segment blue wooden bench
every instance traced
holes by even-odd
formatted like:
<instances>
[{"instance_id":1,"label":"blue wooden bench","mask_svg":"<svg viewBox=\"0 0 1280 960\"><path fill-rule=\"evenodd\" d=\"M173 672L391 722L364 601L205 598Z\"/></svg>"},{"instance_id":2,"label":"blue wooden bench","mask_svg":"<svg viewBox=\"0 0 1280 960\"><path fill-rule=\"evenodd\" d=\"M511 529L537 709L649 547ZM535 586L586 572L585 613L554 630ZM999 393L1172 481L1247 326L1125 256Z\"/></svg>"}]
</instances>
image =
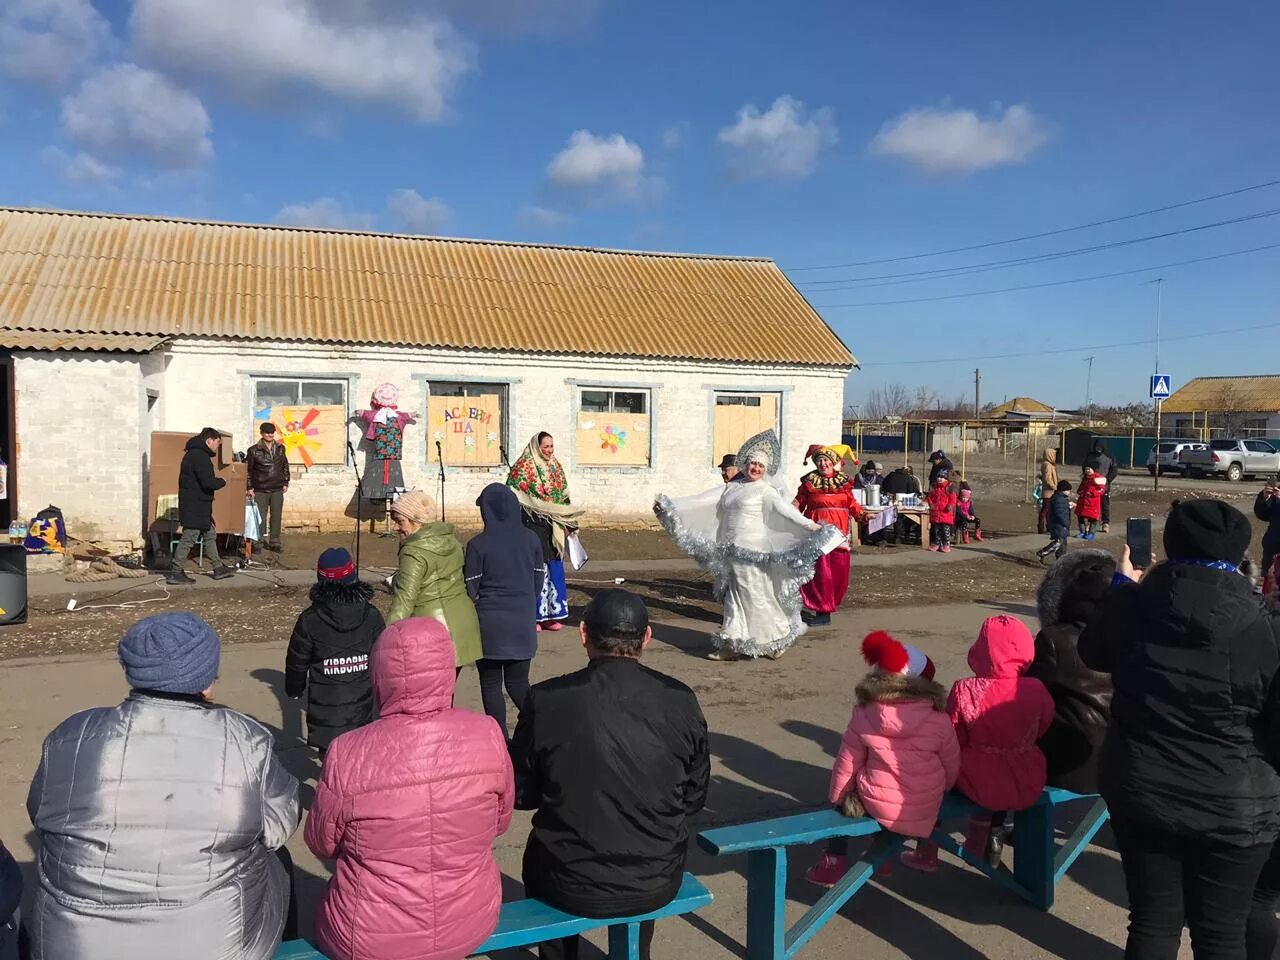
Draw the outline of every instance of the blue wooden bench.
<instances>
[{"instance_id":1,"label":"blue wooden bench","mask_svg":"<svg viewBox=\"0 0 1280 960\"><path fill-rule=\"evenodd\" d=\"M748 858L747 883L747 960L790 960L871 878L878 867L901 850L906 838L897 838L856 863L788 930L785 921L788 846L812 844L835 837L862 837L882 833L880 825L872 818L849 819L833 809L708 830L698 835L699 846L714 855L746 854ZM970 857L950 835L939 829L932 837L939 846L1044 910L1052 909L1056 885L1108 818L1107 808L1101 800L1050 787L1034 806L1013 816L1013 869L989 866L981 857ZM1060 847L1055 841L1054 808L1061 804L1082 800L1094 800L1086 816ZM967 817L980 809L959 794L947 795L940 817L945 822Z\"/></svg>"},{"instance_id":2,"label":"blue wooden bench","mask_svg":"<svg viewBox=\"0 0 1280 960\"><path fill-rule=\"evenodd\" d=\"M661 919L693 912L712 903L712 895L698 879L686 872L676 898L663 908L640 916L609 919L586 918L564 912L535 899L509 902L502 905L497 928L472 956L482 956L502 950L513 949L603 928L608 930L608 960L639 960L639 927L642 922ZM327 960L305 940L284 942L274 955L273 960Z\"/></svg>"}]
</instances>

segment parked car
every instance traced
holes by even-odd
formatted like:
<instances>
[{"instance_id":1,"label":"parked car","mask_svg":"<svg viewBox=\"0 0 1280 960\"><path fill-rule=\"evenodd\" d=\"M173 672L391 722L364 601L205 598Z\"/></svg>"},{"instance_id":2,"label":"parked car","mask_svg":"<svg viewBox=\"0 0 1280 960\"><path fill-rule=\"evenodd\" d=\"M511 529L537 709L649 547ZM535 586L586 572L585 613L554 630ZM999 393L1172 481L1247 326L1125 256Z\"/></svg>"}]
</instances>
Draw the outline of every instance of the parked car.
<instances>
[{"instance_id":1,"label":"parked car","mask_svg":"<svg viewBox=\"0 0 1280 960\"><path fill-rule=\"evenodd\" d=\"M1210 441L1208 449L1185 451L1180 458L1186 475L1194 477L1209 474L1223 476L1232 481L1264 475L1273 476L1280 472L1280 451L1270 442L1253 439L1222 439Z\"/></svg>"},{"instance_id":2,"label":"parked car","mask_svg":"<svg viewBox=\"0 0 1280 960\"><path fill-rule=\"evenodd\" d=\"M1172 472L1182 473L1186 470L1181 459L1184 452L1190 450L1207 450L1207 444L1197 442L1171 441L1160 443L1152 449L1147 458L1147 468L1150 474L1154 476L1157 470L1157 464L1161 474Z\"/></svg>"}]
</instances>

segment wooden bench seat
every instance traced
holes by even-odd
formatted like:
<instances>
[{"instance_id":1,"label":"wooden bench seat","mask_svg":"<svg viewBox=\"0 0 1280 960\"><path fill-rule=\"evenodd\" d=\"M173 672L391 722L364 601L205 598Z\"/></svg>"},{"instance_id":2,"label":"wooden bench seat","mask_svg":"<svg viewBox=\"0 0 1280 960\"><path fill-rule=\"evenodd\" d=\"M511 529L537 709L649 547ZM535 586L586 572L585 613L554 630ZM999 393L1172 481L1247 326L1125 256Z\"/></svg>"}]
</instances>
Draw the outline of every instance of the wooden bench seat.
<instances>
[{"instance_id":1,"label":"wooden bench seat","mask_svg":"<svg viewBox=\"0 0 1280 960\"><path fill-rule=\"evenodd\" d=\"M693 912L711 903L712 895L698 879L686 872L676 898L660 909L640 916L608 919L586 918L564 912L539 900L527 899L502 904L497 928L472 956L482 956L499 951L521 947L604 928L608 929L608 955L611 960L639 960L639 927L641 923ZM274 955L273 960L327 960L305 940L284 942Z\"/></svg>"}]
</instances>

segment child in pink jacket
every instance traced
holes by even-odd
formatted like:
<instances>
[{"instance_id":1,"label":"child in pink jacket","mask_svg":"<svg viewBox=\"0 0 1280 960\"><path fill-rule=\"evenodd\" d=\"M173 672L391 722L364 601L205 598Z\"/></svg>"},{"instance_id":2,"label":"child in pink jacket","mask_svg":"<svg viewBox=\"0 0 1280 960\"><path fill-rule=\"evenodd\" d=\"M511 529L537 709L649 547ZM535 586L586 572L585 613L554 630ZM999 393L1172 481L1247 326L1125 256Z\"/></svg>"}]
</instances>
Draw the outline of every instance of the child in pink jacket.
<instances>
[{"instance_id":1,"label":"child in pink jacket","mask_svg":"<svg viewBox=\"0 0 1280 960\"><path fill-rule=\"evenodd\" d=\"M967 658L974 675L955 682L948 698L948 709L960 747L961 765L956 787L972 801L992 813L971 818L964 847L973 856L985 856L993 866L998 864L1003 842L1000 831L1007 813L1028 808L1036 802L1047 783L1046 759L1036 743L1047 731L1054 717L1054 701L1041 680L1024 676L1034 658L1034 638L1025 624L1013 617L1003 615L987 618ZM915 852L902 854L904 865L929 872L937 870L937 845L922 843Z\"/></svg>"},{"instance_id":2,"label":"child in pink jacket","mask_svg":"<svg viewBox=\"0 0 1280 960\"><path fill-rule=\"evenodd\" d=\"M877 820L885 831L907 836L928 837L934 828L944 794L956 781L960 767L960 754L954 728L946 713L943 688L934 681L935 666L920 650L902 644L881 630L869 634L862 643L863 658L873 669L856 687L856 702L833 769L828 799L849 815L861 815L861 811ZM847 872L848 838L833 838L821 860L805 874L812 883L830 887Z\"/></svg>"}]
</instances>

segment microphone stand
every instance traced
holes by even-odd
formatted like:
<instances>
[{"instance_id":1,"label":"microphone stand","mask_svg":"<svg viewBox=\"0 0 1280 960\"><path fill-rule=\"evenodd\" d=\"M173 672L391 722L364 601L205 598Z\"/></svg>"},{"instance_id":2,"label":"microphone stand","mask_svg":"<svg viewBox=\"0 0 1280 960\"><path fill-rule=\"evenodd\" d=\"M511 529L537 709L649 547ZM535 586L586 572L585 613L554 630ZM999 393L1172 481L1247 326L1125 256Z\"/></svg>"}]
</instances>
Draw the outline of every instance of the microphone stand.
<instances>
[{"instance_id":1,"label":"microphone stand","mask_svg":"<svg viewBox=\"0 0 1280 960\"><path fill-rule=\"evenodd\" d=\"M440 512L441 522L445 521L445 494L446 474L441 441L437 440L435 444L437 448L437 452L439 471L440 495Z\"/></svg>"},{"instance_id":2,"label":"microphone stand","mask_svg":"<svg viewBox=\"0 0 1280 960\"><path fill-rule=\"evenodd\" d=\"M359 470L355 447L348 438L347 446L356 480L355 497L355 506L356 510L355 523L355 563L358 573L360 565L361 531L363 491L362 477Z\"/></svg>"}]
</instances>

